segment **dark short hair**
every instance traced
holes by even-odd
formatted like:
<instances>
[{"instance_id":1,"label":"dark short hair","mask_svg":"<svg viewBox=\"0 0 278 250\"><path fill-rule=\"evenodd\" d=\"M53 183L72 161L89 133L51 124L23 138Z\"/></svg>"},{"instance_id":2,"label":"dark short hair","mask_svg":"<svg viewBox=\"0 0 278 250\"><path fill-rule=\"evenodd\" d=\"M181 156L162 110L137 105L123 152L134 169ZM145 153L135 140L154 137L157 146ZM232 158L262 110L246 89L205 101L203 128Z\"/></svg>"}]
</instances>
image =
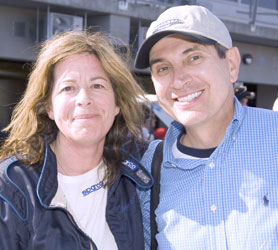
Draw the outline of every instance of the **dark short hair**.
<instances>
[{"instance_id":1,"label":"dark short hair","mask_svg":"<svg viewBox=\"0 0 278 250\"><path fill-rule=\"evenodd\" d=\"M217 42L214 46L217 52L218 56L222 59L226 58L226 54L227 48L226 48L218 43Z\"/></svg>"}]
</instances>

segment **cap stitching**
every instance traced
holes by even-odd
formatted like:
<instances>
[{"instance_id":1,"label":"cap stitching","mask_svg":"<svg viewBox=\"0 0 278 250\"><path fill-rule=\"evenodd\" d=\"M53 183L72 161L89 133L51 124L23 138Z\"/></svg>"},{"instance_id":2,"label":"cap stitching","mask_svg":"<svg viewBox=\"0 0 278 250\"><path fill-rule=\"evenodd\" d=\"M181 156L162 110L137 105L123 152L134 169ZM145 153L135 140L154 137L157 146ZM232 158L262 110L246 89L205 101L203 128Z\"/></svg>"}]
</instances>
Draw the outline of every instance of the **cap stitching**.
<instances>
[{"instance_id":1,"label":"cap stitching","mask_svg":"<svg viewBox=\"0 0 278 250\"><path fill-rule=\"evenodd\" d=\"M156 26L152 33L153 33L153 34L158 32L163 29L165 29L172 26L176 24L184 24L185 22L179 19L170 19L161 23Z\"/></svg>"}]
</instances>

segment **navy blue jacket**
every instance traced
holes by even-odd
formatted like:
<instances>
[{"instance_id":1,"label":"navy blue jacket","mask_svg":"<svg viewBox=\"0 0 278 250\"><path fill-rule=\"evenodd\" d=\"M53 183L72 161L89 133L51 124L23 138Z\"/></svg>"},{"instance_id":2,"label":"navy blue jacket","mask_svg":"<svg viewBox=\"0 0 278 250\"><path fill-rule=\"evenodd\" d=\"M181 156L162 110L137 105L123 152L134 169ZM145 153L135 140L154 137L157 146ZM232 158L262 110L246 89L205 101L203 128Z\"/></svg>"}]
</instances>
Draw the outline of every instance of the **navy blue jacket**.
<instances>
[{"instance_id":1,"label":"navy blue jacket","mask_svg":"<svg viewBox=\"0 0 278 250\"><path fill-rule=\"evenodd\" d=\"M70 213L67 209L57 205L53 206L50 205L53 198L56 194L58 189L56 157L47 144L46 148L44 161L42 166L26 166L14 157L10 157L4 160L0 164L0 201L0 250L7 250L80 250L97 249L92 239L79 228ZM106 219L117 244L119 250L140 250L144 249L144 243L141 212L136 192L136 185L144 189L148 189L152 185L153 179L139 163L133 160L129 159L123 162L119 175L113 184L109 189L108 194L106 212Z\"/></svg>"}]
</instances>

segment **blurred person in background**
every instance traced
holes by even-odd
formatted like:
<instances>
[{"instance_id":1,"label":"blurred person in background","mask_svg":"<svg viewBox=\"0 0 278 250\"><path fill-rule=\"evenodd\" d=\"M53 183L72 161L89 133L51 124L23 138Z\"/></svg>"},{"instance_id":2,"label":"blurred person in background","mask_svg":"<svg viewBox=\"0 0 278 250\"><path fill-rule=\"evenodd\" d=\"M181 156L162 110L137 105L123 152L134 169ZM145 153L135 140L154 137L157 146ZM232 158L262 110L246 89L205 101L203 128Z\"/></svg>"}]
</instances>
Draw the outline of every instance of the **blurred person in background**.
<instances>
[{"instance_id":1,"label":"blurred person in background","mask_svg":"<svg viewBox=\"0 0 278 250\"><path fill-rule=\"evenodd\" d=\"M166 134L167 130L167 129L163 127L160 127L155 129L153 134L155 139L158 139L163 140Z\"/></svg>"},{"instance_id":2,"label":"blurred person in background","mask_svg":"<svg viewBox=\"0 0 278 250\"><path fill-rule=\"evenodd\" d=\"M143 189L150 188L153 179L136 160L136 150L133 145L142 139L140 131L143 114L138 99L143 93L120 56L116 54L110 40L99 33L92 34L84 32L67 32L47 40L43 45L30 77L25 94L13 112L10 124L5 130L9 134L1 149L0 178L0 229L1 237L0 250L46 249L65 250L118 250L143 249L144 245L141 213L136 192L136 185Z\"/></svg>"},{"instance_id":3,"label":"blurred person in background","mask_svg":"<svg viewBox=\"0 0 278 250\"><path fill-rule=\"evenodd\" d=\"M148 143L155 139L154 138L153 132L155 128L157 123L157 119L155 115L152 110L152 109L145 108L145 116L143 128L142 127L143 132L144 140Z\"/></svg>"},{"instance_id":4,"label":"blurred person in background","mask_svg":"<svg viewBox=\"0 0 278 250\"><path fill-rule=\"evenodd\" d=\"M255 99L255 93L250 91L248 91L246 86L237 86L239 87L235 87L235 95L243 107L244 106L248 106L248 101L251 100Z\"/></svg>"}]
</instances>

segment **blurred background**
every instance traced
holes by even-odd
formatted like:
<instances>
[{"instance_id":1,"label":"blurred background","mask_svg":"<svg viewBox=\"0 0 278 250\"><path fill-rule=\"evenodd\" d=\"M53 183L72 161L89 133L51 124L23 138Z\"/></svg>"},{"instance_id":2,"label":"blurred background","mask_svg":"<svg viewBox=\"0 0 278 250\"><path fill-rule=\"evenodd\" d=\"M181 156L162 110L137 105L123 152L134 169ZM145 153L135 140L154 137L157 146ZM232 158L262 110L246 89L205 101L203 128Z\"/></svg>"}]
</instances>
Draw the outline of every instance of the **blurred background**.
<instances>
[{"instance_id":1,"label":"blurred background","mask_svg":"<svg viewBox=\"0 0 278 250\"><path fill-rule=\"evenodd\" d=\"M101 31L120 38L121 40L115 40L115 46L122 51L131 50L130 68L137 80L150 95L155 93L151 82L149 70L136 70L133 66L134 57L145 36L148 27L152 21L168 8L177 5L199 5L207 7L225 23L231 33L234 44L240 50L242 61L237 86L245 86L247 91L253 93L253 97L248 99L248 106L260 107L272 109L278 93L278 0L139 0L0 0L0 125L0 129L6 126L9 121L11 113L15 104L23 93L32 64L36 58L38 48L40 43L54 34L64 31L88 29L94 31ZM168 118L160 118L166 119L165 123L169 122ZM155 110L159 110L159 104Z\"/></svg>"}]
</instances>

